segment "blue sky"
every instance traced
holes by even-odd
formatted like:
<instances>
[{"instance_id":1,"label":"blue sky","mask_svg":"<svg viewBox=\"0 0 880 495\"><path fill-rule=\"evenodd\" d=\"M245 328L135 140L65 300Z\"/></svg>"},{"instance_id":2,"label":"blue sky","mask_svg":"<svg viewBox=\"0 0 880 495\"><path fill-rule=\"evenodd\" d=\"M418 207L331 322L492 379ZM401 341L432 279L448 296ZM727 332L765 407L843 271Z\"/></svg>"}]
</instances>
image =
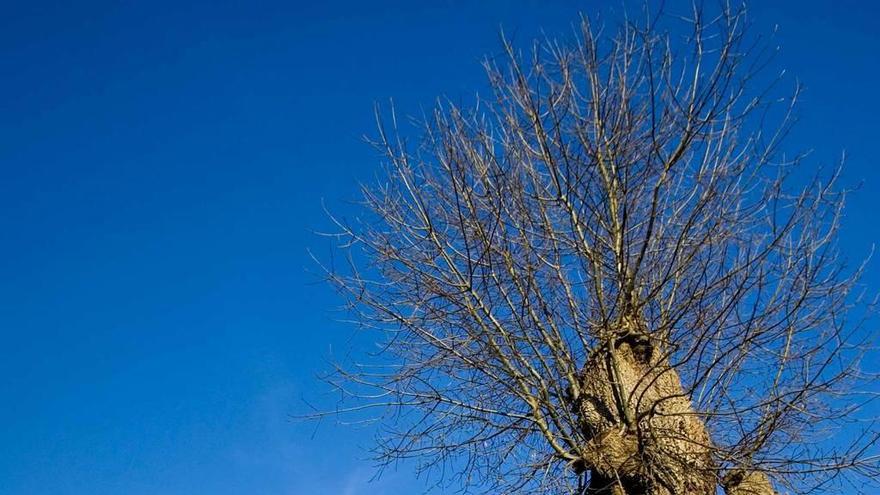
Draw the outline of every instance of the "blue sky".
<instances>
[{"instance_id":1,"label":"blue sky","mask_svg":"<svg viewBox=\"0 0 880 495\"><path fill-rule=\"evenodd\" d=\"M517 40L527 40L540 32L566 33L578 10L596 12L598 1L467 1L424 2L11 2L0 4L0 392L0 495L129 494L408 494L419 486L405 466L368 485L372 472L361 447L369 445L369 429L293 424L287 417L304 409L300 397L321 398L315 374L325 369L329 349L344 347L351 330L334 321L335 297L317 281L306 249L326 250L326 242L310 233L328 225L320 202L346 213L359 180L369 180L377 170L376 155L360 138L373 130L372 103L393 97L399 114L417 114L440 94L466 99L485 86L479 58L499 51L498 27ZM880 186L875 144L878 132L878 8L872 1L754 1L755 28L768 33L778 23L782 66L806 85L800 124L788 143L791 150L814 149L811 164L829 164L847 150L846 183L865 183L850 202L841 242L847 256L860 260L880 236L876 215ZM875 260L866 277L867 285L880 288L880 270Z\"/></svg>"}]
</instances>

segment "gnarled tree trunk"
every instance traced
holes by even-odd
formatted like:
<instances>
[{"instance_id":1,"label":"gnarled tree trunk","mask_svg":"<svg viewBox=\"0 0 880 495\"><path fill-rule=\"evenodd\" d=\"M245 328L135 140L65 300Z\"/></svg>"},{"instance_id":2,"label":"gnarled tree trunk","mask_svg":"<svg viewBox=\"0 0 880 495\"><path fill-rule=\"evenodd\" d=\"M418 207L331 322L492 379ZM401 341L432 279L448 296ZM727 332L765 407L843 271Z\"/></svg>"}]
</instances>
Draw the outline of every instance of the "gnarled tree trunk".
<instances>
[{"instance_id":1,"label":"gnarled tree trunk","mask_svg":"<svg viewBox=\"0 0 880 495\"><path fill-rule=\"evenodd\" d=\"M613 336L589 358L579 377L579 396L575 398L575 405L588 443L581 453L583 464L580 469L590 469L590 483L585 493L599 495L714 495L719 483L728 495L772 495L776 493L764 473L739 469L722 476L712 457L711 439L701 418L693 410L690 398L683 388L677 371L671 367L661 347L653 345L650 334L629 324L629 328Z\"/></svg>"}]
</instances>

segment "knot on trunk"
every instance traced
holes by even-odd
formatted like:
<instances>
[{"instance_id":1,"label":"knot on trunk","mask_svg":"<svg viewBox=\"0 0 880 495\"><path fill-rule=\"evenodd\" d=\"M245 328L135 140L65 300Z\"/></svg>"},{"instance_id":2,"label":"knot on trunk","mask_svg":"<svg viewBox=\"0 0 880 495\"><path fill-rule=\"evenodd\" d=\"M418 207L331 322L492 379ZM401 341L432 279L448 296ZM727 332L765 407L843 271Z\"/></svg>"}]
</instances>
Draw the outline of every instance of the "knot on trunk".
<instances>
[{"instance_id":1,"label":"knot on trunk","mask_svg":"<svg viewBox=\"0 0 880 495\"><path fill-rule=\"evenodd\" d=\"M775 495L776 491L773 488L767 475L760 471L744 469L736 469L731 471L722 479L721 483L727 495Z\"/></svg>"}]
</instances>

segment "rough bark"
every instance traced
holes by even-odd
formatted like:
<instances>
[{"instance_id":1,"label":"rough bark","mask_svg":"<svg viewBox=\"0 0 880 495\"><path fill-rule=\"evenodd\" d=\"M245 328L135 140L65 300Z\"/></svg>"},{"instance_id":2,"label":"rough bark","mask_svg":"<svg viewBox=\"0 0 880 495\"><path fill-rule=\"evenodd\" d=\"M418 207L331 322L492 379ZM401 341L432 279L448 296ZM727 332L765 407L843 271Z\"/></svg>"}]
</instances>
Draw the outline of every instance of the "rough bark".
<instances>
[{"instance_id":1,"label":"rough bark","mask_svg":"<svg viewBox=\"0 0 880 495\"><path fill-rule=\"evenodd\" d=\"M728 495L772 495L776 493L765 474L745 469L737 469L722 477L712 457L711 439L702 420L693 409L690 398L684 391L678 374L646 332L631 328L614 336L591 356L582 370L576 406L588 444L582 449L583 469L589 469L591 481L586 493L600 495L714 495L720 483Z\"/></svg>"}]
</instances>

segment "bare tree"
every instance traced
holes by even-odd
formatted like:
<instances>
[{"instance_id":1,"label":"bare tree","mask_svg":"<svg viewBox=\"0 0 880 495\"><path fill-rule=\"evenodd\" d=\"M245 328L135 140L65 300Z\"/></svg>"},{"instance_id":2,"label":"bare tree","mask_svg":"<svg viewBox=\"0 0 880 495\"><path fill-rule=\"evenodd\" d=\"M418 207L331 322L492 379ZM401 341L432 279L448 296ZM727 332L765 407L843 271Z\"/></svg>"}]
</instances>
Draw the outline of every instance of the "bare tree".
<instances>
[{"instance_id":1,"label":"bare tree","mask_svg":"<svg viewBox=\"0 0 880 495\"><path fill-rule=\"evenodd\" d=\"M753 89L772 54L746 35L745 9L722 6L717 15L697 7L683 17L663 16L664 22L687 23L687 37L665 33L658 15L624 23L609 37L583 19L575 43L540 42L525 56L506 41L504 62L486 62L493 94L468 110L442 103L427 121L421 141L413 147L380 120L378 143L388 162L386 181L364 190L366 215L355 223L336 221L347 265L326 267L329 278L345 296L360 325L383 332L383 349L371 362L339 368L332 381L354 404L341 411L379 410L383 427L376 454L383 464L410 457L451 485L488 493L715 494L722 488L728 495L819 492L880 474L873 449L878 435L858 412L868 397L859 364L868 343L854 313L859 266L848 270L834 245L844 199L834 172L809 179L796 167L802 156L784 157L779 144L790 128L797 91L780 101L772 84Z\"/></svg>"}]
</instances>

